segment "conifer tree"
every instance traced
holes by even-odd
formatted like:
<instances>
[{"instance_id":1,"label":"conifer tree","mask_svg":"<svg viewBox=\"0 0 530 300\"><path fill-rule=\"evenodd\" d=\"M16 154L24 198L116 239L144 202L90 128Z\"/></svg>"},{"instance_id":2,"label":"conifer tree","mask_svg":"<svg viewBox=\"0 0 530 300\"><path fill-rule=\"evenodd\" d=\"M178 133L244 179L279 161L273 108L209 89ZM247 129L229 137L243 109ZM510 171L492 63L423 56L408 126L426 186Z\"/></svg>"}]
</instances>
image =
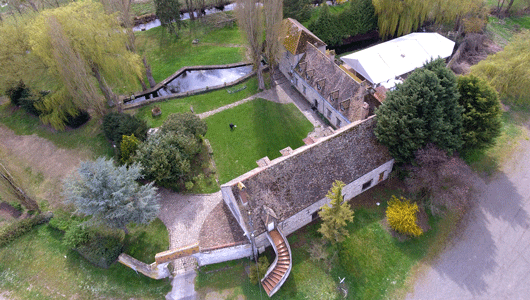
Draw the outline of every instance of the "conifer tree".
<instances>
[{"instance_id":1,"label":"conifer tree","mask_svg":"<svg viewBox=\"0 0 530 300\"><path fill-rule=\"evenodd\" d=\"M79 168L64 180L64 193L67 202L73 203L79 213L92 216L91 222L100 223L123 230L127 234L126 225L130 223L143 224L149 223L157 216L159 209L157 190L152 183L145 185L139 185L136 180L141 179L141 166L137 164L116 167L113 160L101 157L94 161L86 161L81 163Z\"/></svg>"},{"instance_id":2,"label":"conifer tree","mask_svg":"<svg viewBox=\"0 0 530 300\"><path fill-rule=\"evenodd\" d=\"M327 204L323 206L319 214L322 220L321 226L318 231L324 236L324 238L334 243L343 241L348 232L344 227L348 224L346 223L353 221L354 216L354 212L352 211L348 202L344 202L342 193L342 189L345 185L342 181L336 180L326 196L327 198L331 200L330 205Z\"/></svg>"},{"instance_id":3,"label":"conifer tree","mask_svg":"<svg viewBox=\"0 0 530 300\"><path fill-rule=\"evenodd\" d=\"M317 19L309 24L308 29L328 45L340 45L342 42L343 35L340 23L337 18L330 13L329 8L327 4L323 3L320 10L318 19Z\"/></svg>"},{"instance_id":4,"label":"conifer tree","mask_svg":"<svg viewBox=\"0 0 530 300\"><path fill-rule=\"evenodd\" d=\"M311 8L308 0L283 0L283 14L285 18L291 18L295 19L300 22L303 22L307 20L311 17Z\"/></svg>"},{"instance_id":5,"label":"conifer tree","mask_svg":"<svg viewBox=\"0 0 530 300\"><path fill-rule=\"evenodd\" d=\"M501 117L502 113L501 106L497 93L486 81L473 75L458 76L457 82L460 94L459 103L464 108L463 117L463 127L462 136L465 150L481 149L493 145L496 137L499 136L501 128Z\"/></svg>"},{"instance_id":6,"label":"conifer tree","mask_svg":"<svg viewBox=\"0 0 530 300\"><path fill-rule=\"evenodd\" d=\"M415 70L403 84L397 86L395 90L388 93L386 99L376 112L378 120L375 130L375 135L381 143L387 146L391 154L398 163L406 163L413 160L415 151L423 147L429 143L433 143L441 149L450 153L459 149L462 145L461 133L462 125L462 109L458 102L458 94L454 76L437 61L427 64L425 68Z\"/></svg>"}]
</instances>

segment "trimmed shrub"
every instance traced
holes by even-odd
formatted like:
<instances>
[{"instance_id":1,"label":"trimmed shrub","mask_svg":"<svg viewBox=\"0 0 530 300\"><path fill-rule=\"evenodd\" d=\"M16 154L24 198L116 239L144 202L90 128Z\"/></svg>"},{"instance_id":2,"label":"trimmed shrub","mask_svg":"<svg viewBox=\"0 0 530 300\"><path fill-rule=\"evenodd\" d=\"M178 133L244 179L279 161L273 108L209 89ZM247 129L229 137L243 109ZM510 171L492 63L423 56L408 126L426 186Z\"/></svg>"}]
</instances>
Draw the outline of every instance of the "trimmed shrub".
<instances>
[{"instance_id":1,"label":"trimmed shrub","mask_svg":"<svg viewBox=\"0 0 530 300\"><path fill-rule=\"evenodd\" d=\"M388 220L389 225L398 232L415 237L420 236L423 232L421 228L417 224L417 213L419 210L418 205L403 197L398 198L392 194L392 198L388 202L388 206L386 211L386 215Z\"/></svg>"},{"instance_id":2,"label":"trimmed shrub","mask_svg":"<svg viewBox=\"0 0 530 300\"><path fill-rule=\"evenodd\" d=\"M264 276L267 271L268 267L269 269L270 264L266 256L262 256L258 258L258 263L251 266L250 265L249 272L249 279L252 284L257 285Z\"/></svg>"},{"instance_id":3,"label":"trimmed shrub","mask_svg":"<svg viewBox=\"0 0 530 300\"><path fill-rule=\"evenodd\" d=\"M104 133L107 138L108 139L117 143L121 143L122 135L129 135L134 134L139 140L144 141L147 135L148 128L146 122L135 117L124 113L113 112L108 114L103 118L102 127Z\"/></svg>"},{"instance_id":4,"label":"trimmed shrub","mask_svg":"<svg viewBox=\"0 0 530 300\"><path fill-rule=\"evenodd\" d=\"M123 247L122 240L120 237L112 235L105 235L97 233L88 242L77 247L76 250L80 255L86 259L91 263L99 267L104 268L108 268L116 261L118 257L123 251Z\"/></svg>"},{"instance_id":5,"label":"trimmed shrub","mask_svg":"<svg viewBox=\"0 0 530 300\"><path fill-rule=\"evenodd\" d=\"M86 227L80 224L73 226L69 226L65 233L63 238L62 243L66 246L73 249L78 247L91 241L94 237L93 231Z\"/></svg>"},{"instance_id":6,"label":"trimmed shrub","mask_svg":"<svg viewBox=\"0 0 530 300\"><path fill-rule=\"evenodd\" d=\"M53 216L50 212L45 214L40 214L33 217L24 219L11 223L5 227L0 229L0 247L1 247L11 242L17 238L23 235L29 231L35 226L51 220L49 219Z\"/></svg>"},{"instance_id":7,"label":"trimmed shrub","mask_svg":"<svg viewBox=\"0 0 530 300\"><path fill-rule=\"evenodd\" d=\"M200 119L198 116L188 112L189 113L175 113L168 116L168 117L161 127L162 132L172 132L185 135L191 135L197 137L204 136L207 131L207 125L205 121Z\"/></svg>"}]
</instances>

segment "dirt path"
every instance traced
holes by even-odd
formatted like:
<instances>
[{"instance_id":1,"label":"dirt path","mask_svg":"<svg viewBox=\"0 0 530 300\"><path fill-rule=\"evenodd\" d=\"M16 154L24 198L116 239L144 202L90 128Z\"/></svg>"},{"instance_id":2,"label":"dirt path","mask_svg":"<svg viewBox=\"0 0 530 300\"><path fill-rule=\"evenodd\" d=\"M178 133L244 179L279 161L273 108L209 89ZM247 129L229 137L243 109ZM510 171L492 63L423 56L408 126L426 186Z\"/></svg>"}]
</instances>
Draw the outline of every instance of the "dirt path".
<instances>
[{"instance_id":1,"label":"dirt path","mask_svg":"<svg viewBox=\"0 0 530 300\"><path fill-rule=\"evenodd\" d=\"M60 148L56 146L50 141L35 135L17 135L7 127L0 125L0 157L13 174L22 186L27 189L33 189L29 191L40 199L46 199L53 205L60 205L62 198L60 194L60 181L82 161L90 158L89 153L79 151Z\"/></svg>"},{"instance_id":2,"label":"dirt path","mask_svg":"<svg viewBox=\"0 0 530 300\"><path fill-rule=\"evenodd\" d=\"M407 299L529 299L530 290L530 140L522 139L518 150L512 157L485 187L480 196L477 205L469 213L466 225L459 237L455 239L449 249L442 253L437 261L427 269L415 284L413 293L407 295Z\"/></svg>"}]
</instances>

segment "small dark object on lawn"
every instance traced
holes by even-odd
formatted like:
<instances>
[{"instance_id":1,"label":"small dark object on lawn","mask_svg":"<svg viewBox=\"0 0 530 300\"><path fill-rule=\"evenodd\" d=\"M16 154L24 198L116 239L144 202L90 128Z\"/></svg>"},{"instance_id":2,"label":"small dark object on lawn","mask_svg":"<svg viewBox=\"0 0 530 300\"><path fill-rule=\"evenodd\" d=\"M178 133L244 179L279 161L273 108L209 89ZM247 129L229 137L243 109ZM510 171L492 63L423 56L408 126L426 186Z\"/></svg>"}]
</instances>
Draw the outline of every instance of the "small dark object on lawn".
<instances>
[{"instance_id":1,"label":"small dark object on lawn","mask_svg":"<svg viewBox=\"0 0 530 300\"><path fill-rule=\"evenodd\" d=\"M229 124L231 130L232 130L237 127L237 126L232 123Z\"/></svg>"}]
</instances>

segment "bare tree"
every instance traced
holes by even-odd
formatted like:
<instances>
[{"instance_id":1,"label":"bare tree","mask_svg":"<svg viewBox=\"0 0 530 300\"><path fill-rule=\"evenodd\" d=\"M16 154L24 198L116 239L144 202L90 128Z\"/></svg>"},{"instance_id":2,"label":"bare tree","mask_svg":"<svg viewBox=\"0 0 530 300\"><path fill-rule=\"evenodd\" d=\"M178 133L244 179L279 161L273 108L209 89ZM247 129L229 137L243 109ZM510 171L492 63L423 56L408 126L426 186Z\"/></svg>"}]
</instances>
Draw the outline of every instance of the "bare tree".
<instances>
[{"instance_id":1,"label":"bare tree","mask_svg":"<svg viewBox=\"0 0 530 300\"><path fill-rule=\"evenodd\" d=\"M135 36L132 29L134 24L133 21L133 17L131 11L131 4L132 0L103 0L101 1L104 6L107 13L119 13L119 18L123 26L126 30L128 37L129 41L127 46L130 51L136 52L135 45Z\"/></svg>"},{"instance_id":2,"label":"bare tree","mask_svg":"<svg viewBox=\"0 0 530 300\"><path fill-rule=\"evenodd\" d=\"M265 0L264 5L265 30L266 36L265 40L264 55L266 58L269 65L271 87L274 81L273 78L275 68L279 60L280 48L280 42L279 38L281 29L281 25L283 17L283 0Z\"/></svg>"},{"instance_id":3,"label":"bare tree","mask_svg":"<svg viewBox=\"0 0 530 300\"><path fill-rule=\"evenodd\" d=\"M258 84L258 88L263 91L265 87L263 76L263 72L261 62L261 58L263 47L263 32L264 28L263 16L261 8L256 2L255 0L237 0L235 13L240 27L245 35L248 43L250 57L255 69L257 70Z\"/></svg>"}]
</instances>

